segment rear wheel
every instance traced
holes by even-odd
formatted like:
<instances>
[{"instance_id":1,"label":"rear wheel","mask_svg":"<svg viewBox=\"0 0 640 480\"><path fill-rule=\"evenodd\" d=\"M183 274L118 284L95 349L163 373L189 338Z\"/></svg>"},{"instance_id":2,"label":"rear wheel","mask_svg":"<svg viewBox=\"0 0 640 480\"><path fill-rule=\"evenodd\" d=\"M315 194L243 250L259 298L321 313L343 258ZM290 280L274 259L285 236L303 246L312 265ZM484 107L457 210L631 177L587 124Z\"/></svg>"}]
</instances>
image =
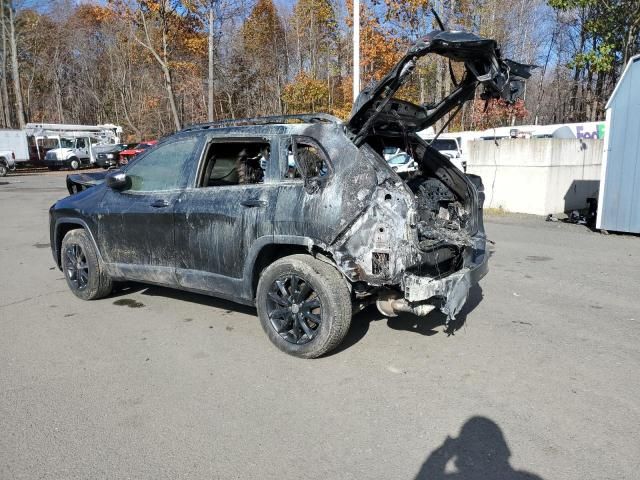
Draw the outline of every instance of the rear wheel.
<instances>
[{"instance_id":1,"label":"rear wheel","mask_svg":"<svg viewBox=\"0 0 640 480\"><path fill-rule=\"evenodd\" d=\"M256 300L258 312L262 326L270 340L280 349L289 354L304 358L316 358L334 349L342 342L350 326L352 309L350 292L346 281L334 267L309 255L292 255L281 259L268 266L262 273L258 284Z\"/></svg>"},{"instance_id":2,"label":"rear wheel","mask_svg":"<svg viewBox=\"0 0 640 480\"><path fill-rule=\"evenodd\" d=\"M101 298L110 294L112 289L112 281L103 269L94 246L86 231L82 229L68 231L63 240L61 248L61 259L62 267L68 286L76 296L84 300L92 300Z\"/></svg>"},{"instance_id":3,"label":"rear wheel","mask_svg":"<svg viewBox=\"0 0 640 480\"><path fill-rule=\"evenodd\" d=\"M0 161L0 177L4 177L7 175L8 171L6 164Z\"/></svg>"}]
</instances>

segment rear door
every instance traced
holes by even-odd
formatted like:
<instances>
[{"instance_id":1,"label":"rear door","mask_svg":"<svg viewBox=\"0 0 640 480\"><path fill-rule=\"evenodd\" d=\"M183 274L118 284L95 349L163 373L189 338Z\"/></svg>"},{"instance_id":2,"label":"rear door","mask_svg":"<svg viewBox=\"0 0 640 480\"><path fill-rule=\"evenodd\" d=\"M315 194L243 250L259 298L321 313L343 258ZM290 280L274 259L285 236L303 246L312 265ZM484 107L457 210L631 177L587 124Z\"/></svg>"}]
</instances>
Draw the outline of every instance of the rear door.
<instances>
[{"instance_id":1,"label":"rear door","mask_svg":"<svg viewBox=\"0 0 640 480\"><path fill-rule=\"evenodd\" d=\"M272 141L271 137L251 138L227 138L221 139L211 138L202 155L200 171L192 186L184 191L175 209L175 236L177 256L177 276L179 284L184 288L233 297L249 297L249 292L242 290L247 286L243 279L247 257L259 238L273 235L272 221L276 187L271 181L272 160Z\"/></svg>"}]
</instances>

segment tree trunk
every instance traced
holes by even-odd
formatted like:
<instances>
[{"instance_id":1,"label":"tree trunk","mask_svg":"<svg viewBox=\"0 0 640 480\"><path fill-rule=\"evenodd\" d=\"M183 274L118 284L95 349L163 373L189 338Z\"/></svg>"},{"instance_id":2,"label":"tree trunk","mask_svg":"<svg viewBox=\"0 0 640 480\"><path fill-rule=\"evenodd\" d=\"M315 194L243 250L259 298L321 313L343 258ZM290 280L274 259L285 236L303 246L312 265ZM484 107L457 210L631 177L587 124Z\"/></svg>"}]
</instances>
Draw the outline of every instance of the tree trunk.
<instances>
[{"instance_id":1,"label":"tree trunk","mask_svg":"<svg viewBox=\"0 0 640 480\"><path fill-rule=\"evenodd\" d=\"M25 125L24 110L23 106L22 93L20 81L18 60L17 55L17 46L15 28L15 14L12 0L9 0L9 42L11 50L11 62L16 111L16 117L19 129L24 129Z\"/></svg>"},{"instance_id":2,"label":"tree trunk","mask_svg":"<svg viewBox=\"0 0 640 480\"><path fill-rule=\"evenodd\" d=\"M213 0L212 0L209 9L209 24L208 47L208 121L213 123L214 115L214 15Z\"/></svg>"},{"instance_id":3,"label":"tree trunk","mask_svg":"<svg viewBox=\"0 0 640 480\"><path fill-rule=\"evenodd\" d=\"M0 85L2 100L2 118L4 126L10 128L11 126L11 120L10 103L8 94L7 77L7 44L6 25L5 12L6 12L4 0L0 0L0 21L2 25L0 33L2 36L2 58L0 64Z\"/></svg>"},{"instance_id":4,"label":"tree trunk","mask_svg":"<svg viewBox=\"0 0 640 480\"><path fill-rule=\"evenodd\" d=\"M165 79L165 86L168 94L171 112L172 112L173 119L176 130L180 130L182 128L180 118L175 99L174 90L173 92L171 73L169 69L165 64L162 67Z\"/></svg>"}]
</instances>

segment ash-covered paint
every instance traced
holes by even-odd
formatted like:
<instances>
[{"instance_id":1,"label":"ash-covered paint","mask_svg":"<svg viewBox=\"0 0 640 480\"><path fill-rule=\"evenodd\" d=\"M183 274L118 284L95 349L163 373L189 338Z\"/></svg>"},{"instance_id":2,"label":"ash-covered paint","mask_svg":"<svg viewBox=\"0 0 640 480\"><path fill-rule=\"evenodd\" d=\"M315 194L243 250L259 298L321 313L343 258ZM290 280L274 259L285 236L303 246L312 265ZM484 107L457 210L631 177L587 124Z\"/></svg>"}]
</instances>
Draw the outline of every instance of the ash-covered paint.
<instances>
[{"instance_id":1,"label":"ash-covered paint","mask_svg":"<svg viewBox=\"0 0 640 480\"><path fill-rule=\"evenodd\" d=\"M394 308L425 315L440 298L439 308L452 320L465 303L469 288L487 272L486 240L482 220L483 191L479 177L466 176L415 134L473 96L477 86L484 85L484 96L512 99L529 73L529 67L501 59L495 41L457 32L437 32L420 40L379 84L364 91L356 101L351 119L345 124L330 116L314 114L296 118L303 123L293 124L285 117L237 120L189 127L157 145L123 168L123 172L169 143L196 138L197 144L189 159L176 174L180 187L170 191L136 193L107 187L104 173L68 176L70 196L51 208L51 244L57 264L63 234L71 228L87 228L107 271L114 279L131 279L214 295L249 304L254 303L256 279L269 261L303 250L337 267L352 288L354 305L364 305L368 299L382 299ZM408 77L418 57L433 52L465 63L465 74L455 90L434 106L417 106L391 98ZM202 183L208 157L215 158L215 145L221 142L258 142L270 151L261 183L214 186ZM288 178L289 158L293 143L306 141L318 146L328 161L326 175L310 178ZM420 168L403 180L391 169L381 155L385 146L399 147L410 153Z\"/></svg>"}]
</instances>

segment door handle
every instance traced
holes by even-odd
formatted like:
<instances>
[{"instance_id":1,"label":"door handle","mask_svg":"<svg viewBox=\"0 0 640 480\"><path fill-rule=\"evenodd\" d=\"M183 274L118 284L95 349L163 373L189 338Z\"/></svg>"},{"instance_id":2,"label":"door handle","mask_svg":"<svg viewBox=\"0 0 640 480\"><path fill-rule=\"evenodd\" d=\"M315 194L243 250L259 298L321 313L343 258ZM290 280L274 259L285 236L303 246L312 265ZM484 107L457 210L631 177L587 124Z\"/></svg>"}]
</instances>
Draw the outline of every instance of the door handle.
<instances>
[{"instance_id":1,"label":"door handle","mask_svg":"<svg viewBox=\"0 0 640 480\"><path fill-rule=\"evenodd\" d=\"M169 206L169 202L166 202L168 201L161 199L159 199L154 201L149 205L154 208L165 208Z\"/></svg>"},{"instance_id":2,"label":"door handle","mask_svg":"<svg viewBox=\"0 0 640 480\"><path fill-rule=\"evenodd\" d=\"M262 200L256 199L250 199L242 201L241 200L241 205L251 208L254 207L262 207L266 206L267 202Z\"/></svg>"}]
</instances>

